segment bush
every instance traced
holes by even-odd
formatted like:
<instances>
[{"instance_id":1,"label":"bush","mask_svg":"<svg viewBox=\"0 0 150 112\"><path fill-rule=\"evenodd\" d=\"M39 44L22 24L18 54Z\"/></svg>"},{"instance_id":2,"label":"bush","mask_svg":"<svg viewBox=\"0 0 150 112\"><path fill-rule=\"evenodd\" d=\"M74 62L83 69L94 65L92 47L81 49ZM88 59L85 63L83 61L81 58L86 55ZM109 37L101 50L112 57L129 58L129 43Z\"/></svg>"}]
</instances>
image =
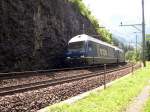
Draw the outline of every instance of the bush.
<instances>
[{"instance_id":1,"label":"bush","mask_svg":"<svg viewBox=\"0 0 150 112\"><path fill-rule=\"evenodd\" d=\"M137 52L135 51L128 51L125 56L126 58L126 60L134 62L136 62L140 60L140 52L135 53Z\"/></svg>"}]
</instances>

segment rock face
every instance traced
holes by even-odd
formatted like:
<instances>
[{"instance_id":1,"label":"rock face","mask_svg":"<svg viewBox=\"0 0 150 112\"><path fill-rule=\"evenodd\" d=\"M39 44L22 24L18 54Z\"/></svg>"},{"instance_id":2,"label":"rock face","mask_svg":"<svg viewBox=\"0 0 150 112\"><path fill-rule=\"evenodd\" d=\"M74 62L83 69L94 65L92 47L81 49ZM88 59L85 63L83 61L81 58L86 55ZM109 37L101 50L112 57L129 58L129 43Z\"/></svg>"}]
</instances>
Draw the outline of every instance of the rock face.
<instances>
[{"instance_id":1,"label":"rock face","mask_svg":"<svg viewBox=\"0 0 150 112\"><path fill-rule=\"evenodd\" d=\"M33 70L44 69L48 69L53 68L57 66L61 66L63 63L63 55L67 45L67 43L70 38L83 32L83 23L85 27L85 31L89 34L95 34L95 30L90 22L86 17L82 16L75 6L66 0L0 0L0 72L21 71Z\"/></svg>"}]
</instances>

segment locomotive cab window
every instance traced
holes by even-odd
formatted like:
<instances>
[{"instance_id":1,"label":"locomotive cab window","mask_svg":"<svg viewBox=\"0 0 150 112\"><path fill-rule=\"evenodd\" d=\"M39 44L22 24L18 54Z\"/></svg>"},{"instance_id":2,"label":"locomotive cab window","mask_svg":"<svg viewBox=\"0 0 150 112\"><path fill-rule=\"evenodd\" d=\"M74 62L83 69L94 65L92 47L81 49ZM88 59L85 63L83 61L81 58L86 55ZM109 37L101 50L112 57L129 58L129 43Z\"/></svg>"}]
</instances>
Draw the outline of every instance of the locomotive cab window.
<instances>
[{"instance_id":1,"label":"locomotive cab window","mask_svg":"<svg viewBox=\"0 0 150 112\"><path fill-rule=\"evenodd\" d=\"M67 50L72 51L80 51L84 52L85 50L85 42L83 41L79 41L81 42L75 42L69 43L68 47L69 49Z\"/></svg>"}]
</instances>

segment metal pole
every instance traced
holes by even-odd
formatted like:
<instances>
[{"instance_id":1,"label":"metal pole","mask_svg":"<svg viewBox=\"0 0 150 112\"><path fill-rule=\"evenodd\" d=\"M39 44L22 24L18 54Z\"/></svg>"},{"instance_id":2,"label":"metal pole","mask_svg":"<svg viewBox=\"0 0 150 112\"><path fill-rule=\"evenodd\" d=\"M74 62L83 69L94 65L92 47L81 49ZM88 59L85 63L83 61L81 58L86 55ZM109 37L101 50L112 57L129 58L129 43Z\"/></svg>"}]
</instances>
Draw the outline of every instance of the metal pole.
<instances>
[{"instance_id":1,"label":"metal pole","mask_svg":"<svg viewBox=\"0 0 150 112\"><path fill-rule=\"evenodd\" d=\"M142 36L143 40L143 44L142 48L143 46L142 52L143 50L142 55L143 66L146 67L145 58L145 23L144 10L144 0L142 0Z\"/></svg>"},{"instance_id":2,"label":"metal pole","mask_svg":"<svg viewBox=\"0 0 150 112\"><path fill-rule=\"evenodd\" d=\"M83 23L83 34L85 34L85 25Z\"/></svg>"},{"instance_id":3,"label":"metal pole","mask_svg":"<svg viewBox=\"0 0 150 112\"><path fill-rule=\"evenodd\" d=\"M136 35L136 56L137 54L137 33Z\"/></svg>"},{"instance_id":4,"label":"metal pole","mask_svg":"<svg viewBox=\"0 0 150 112\"><path fill-rule=\"evenodd\" d=\"M129 43L129 51L130 49L130 41Z\"/></svg>"},{"instance_id":5,"label":"metal pole","mask_svg":"<svg viewBox=\"0 0 150 112\"><path fill-rule=\"evenodd\" d=\"M106 64L104 64L104 89L106 89Z\"/></svg>"}]
</instances>

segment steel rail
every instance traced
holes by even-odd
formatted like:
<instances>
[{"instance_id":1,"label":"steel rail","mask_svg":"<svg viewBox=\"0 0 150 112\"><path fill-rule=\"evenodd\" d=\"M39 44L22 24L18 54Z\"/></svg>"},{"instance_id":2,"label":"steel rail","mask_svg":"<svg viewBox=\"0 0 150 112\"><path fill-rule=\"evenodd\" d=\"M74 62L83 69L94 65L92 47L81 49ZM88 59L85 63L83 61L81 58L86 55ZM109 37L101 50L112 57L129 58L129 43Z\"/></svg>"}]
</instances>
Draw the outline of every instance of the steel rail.
<instances>
[{"instance_id":1,"label":"steel rail","mask_svg":"<svg viewBox=\"0 0 150 112\"><path fill-rule=\"evenodd\" d=\"M82 69L86 69L90 68L99 67L103 65L98 65L96 66L87 66L81 67L67 68L56 69L44 70L31 71L17 72L2 73L0 73L0 80L10 79L15 78L20 78L30 76L35 76L39 75L40 72L40 75L45 75L47 73L57 72L62 71L79 70Z\"/></svg>"},{"instance_id":2,"label":"steel rail","mask_svg":"<svg viewBox=\"0 0 150 112\"><path fill-rule=\"evenodd\" d=\"M94 76L103 75L104 73L104 71L100 72L89 73L80 75L78 75L69 77L65 77L52 80L48 80L39 82L32 83L20 85L15 86L5 87L0 88L0 96L9 95L20 92L23 92L29 90L37 89L45 87L52 86L56 85L70 82L79 80L92 77ZM127 65L129 66L121 67L119 68L106 71L106 73L109 73L120 70L131 67L133 66L129 65L131 66Z\"/></svg>"},{"instance_id":3,"label":"steel rail","mask_svg":"<svg viewBox=\"0 0 150 112\"><path fill-rule=\"evenodd\" d=\"M90 66L79 67L69 68L65 68L57 69L43 70L31 71L17 72L2 73L0 73L0 80L3 80L15 78L21 78L33 76L38 76L40 72L40 75L47 75L45 74L56 72L65 71L78 70L92 68L99 67L103 67L103 65L96 65L92 66L94 65ZM106 66L117 65L115 64L109 64Z\"/></svg>"}]
</instances>

